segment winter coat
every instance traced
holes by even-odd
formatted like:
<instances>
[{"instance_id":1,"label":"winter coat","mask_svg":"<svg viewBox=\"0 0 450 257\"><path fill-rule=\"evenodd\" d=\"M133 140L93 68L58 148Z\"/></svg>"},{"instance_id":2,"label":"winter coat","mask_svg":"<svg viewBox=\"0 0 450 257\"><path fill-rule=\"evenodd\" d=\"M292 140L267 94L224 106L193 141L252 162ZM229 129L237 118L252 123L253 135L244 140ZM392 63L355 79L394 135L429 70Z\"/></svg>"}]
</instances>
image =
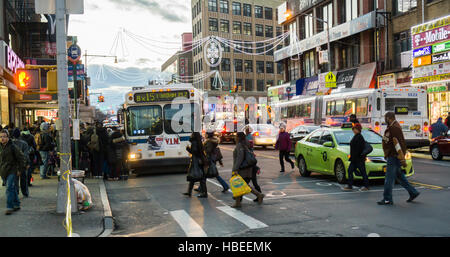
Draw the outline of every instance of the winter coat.
<instances>
[{"instance_id":1,"label":"winter coat","mask_svg":"<svg viewBox=\"0 0 450 257\"><path fill-rule=\"evenodd\" d=\"M280 151L290 151L292 143L291 144L290 134L287 132L281 132L280 134L279 132L278 138L276 142L275 149L279 150Z\"/></svg>"},{"instance_id":2,"label":"winter coat","mask_svg":"<svg viewBox=\"0 0 450 257\"><path fill-rule=\"evenodd\" d=\"M444 133L447 133L448 129L449 128L440 121L437 122L431 125L431 129L430 130L432 133L432 138L435 138L440 136Z\"/></svg>"},{"instance_id":3,"label":"winter coat","mask_svg":"<svg viewBox=\"0 0 450 257\"><path fill-rule=\"evenodd\" d=\"M218 146L218 140L215 138L208 138L204 143L204 150L207 158L210 159L211 155L216 147Z\"/></svg>"},{"instance_id":4,"label":"winter coat","mask_svg":"<svg viewBox=\"0 0 450 257\"><path fill-rule=\"evenodd\" d=\"M187 181L200 181L205 175L204 165L206 161L206 158L204 154L201 150L199 144L198 146L198 142L194 140L194 141L191 142L191 146L189 146L185 149L191 154L190 164L189 165L187 177ZM193 174L201 174L201 178Z\"/></svg>"},{"instance_id":5,"label":"winter coat","mask_svg":"<svg viewBox=\"0 0 450 257\"><path fill-rule=\"evenodd\" d=\"M402 152L405 154L407 149L406 144L403 133L401 127L397 121L395 121L390 125L389 125L385 131L382 144L383 145L383 149L385 156L385 158L390 157L397 157L398 155L397 151L394 144L393 140L394 136L398 140L401 147Z\"/></svg>"},{"instance_id":6,"label":"winter coat","mask_svg":"<svg viewBox=\"0 0 450 257\"><path fill-rule=\"evenodd\" d=\"M248 178L248 179L252 177L252 167L241 169L239 168L245 159L246 151L250 151L247 144L238 143L235 148L233 152L233 167L232 171L237 171L240 176L245 179Z\"/></svg>"},{"instance_id":7,"label":"winter coat","mask_svg":"<svg viewBox=\"0 0 450 257\"><path fill-rule=\"evenodd\" d=\"M29 152L30 154L31 149L26 142L20 139L12 139L13 144L24 154L27 165L28 164L30 163Z\"/></svg>"},{"instance_id":8,"label":"winter coat","mask_svg":"<svg viewBox=\"0 0 450 257\"><path fill-rule=\"evenodd\" d=\"M114 151L115 158L118 160L125 160L127 150L126 150L128 145L127 144L124 137L123 136L120 132L116 131L111 135L111 140Z\"/></svg>"},{"instance_id":9,"label":"winter coat","mask_svg":"<svg viewBox=\"0 0 450 257\"><path fill-rule=\"evenodd\" d=\"M39 151L52 151L54 148L53 140L48 131L44 131L46 132L41 132L40 136L40 140Z\"/></svg>"},{"instance_id":10,"label":"winter coat","mask_svg":"<svg viewBox=\"0 0 450 257\"><path fill-rule=\"evenodd\" d=\"M12 143L12 141L8 141L7 145L0 144L0 175L4 182L10 174L16 174L21 171L25 170L26 166L26 160L24 155L17 146Z\"/></svg>"},{"instance_id":11,"label":"winter coat","mask_svg":"<svg viewBox=\"0 0 450 257\"><path fill-rule=\"evenodd\" d=\"M365 156L362 156L362 151L363 153L364 147L366 142L364 138L361 134L362 133L357 133L359 134L354 135L350 143L350 159L348 159L352 162L364 162L365 160Z\"/></svg>"}]
</instances>

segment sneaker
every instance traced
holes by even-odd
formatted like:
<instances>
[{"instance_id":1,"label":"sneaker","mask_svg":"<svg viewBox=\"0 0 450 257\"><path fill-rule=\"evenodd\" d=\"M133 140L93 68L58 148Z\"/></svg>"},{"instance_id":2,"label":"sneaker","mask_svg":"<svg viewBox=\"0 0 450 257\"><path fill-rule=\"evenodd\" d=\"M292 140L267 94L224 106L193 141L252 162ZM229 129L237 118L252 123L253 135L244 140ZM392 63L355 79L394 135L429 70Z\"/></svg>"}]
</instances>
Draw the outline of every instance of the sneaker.
<instances>
[{"instance_id":1,"label":"sneaker","mask_svg":"<svg viewBox=\"0 0 450 257\"><path fill-rule=\"evenodd\" d=\"M391 201L382 200L376 203L379 205L393 205L393 202Z\"/></svg>"},{"instance_id":2,"label":"sneaker","mask_svg":"<svg viewBox=\"0 0 450 257\"><path fill-rule=\"evenodd\" d=\"M407 202L411 202L421 194L419 192L415 195L410 196L408 200L407 201Z\"/></svg>"},{"instance_id":3,"label":"sneaker","mask_svg":"<svg viewBox=\"0 0 450 257\"><path fill-rule=\"evenodd\" d=\"M359 190L362 191L369 191L369 188L365 187L363 187Z\"/></svg>"},{"instance_id":4,"label":"sneaker","mask_svg":"<svg viewBox=\"0 0 450 257\"><path fill-rule=\"evenodd\" d=\"M286 171L282 170L281 169L280 173L284 173Z\"/></svg>"},{"instance_id":5,"label":"sneaker","mask_svg":"<svg viewBox=\"0 0 450 257\"><path fill-rule=\"evenodd\" d=\"M13 212L13 210L6 210L5 213L5 215L11 215Z\"/></svg>"},{"instance_id":6,"label":"sneaker","mask_svg":"<svg viewBox=\"0 0 450 257\"><path fill-rule=\"evenodd\" d=\"M252 201L254 202L258 202L258 198L257 198Z\"/></svg>"},{"instance_id":7,"label":"sneaker","mask_svg":"<svg viewBox=\"0 0 450 257\"><path fill-rule=\"evenodd\" d=\"M184 197L185 196L191 197L191 193L183 193Z\"/></svg>"},{"instance_id":8,"label":"sneaker","mask_svg":"<svg viewBox=\"0 0 450 257\"><path fill-rule=\"evenodd\" d=\"M343 188L344 191L352 191L353 189L353 188L349 186L345 186L347 187Z\"/></svg>"}]
</instances>

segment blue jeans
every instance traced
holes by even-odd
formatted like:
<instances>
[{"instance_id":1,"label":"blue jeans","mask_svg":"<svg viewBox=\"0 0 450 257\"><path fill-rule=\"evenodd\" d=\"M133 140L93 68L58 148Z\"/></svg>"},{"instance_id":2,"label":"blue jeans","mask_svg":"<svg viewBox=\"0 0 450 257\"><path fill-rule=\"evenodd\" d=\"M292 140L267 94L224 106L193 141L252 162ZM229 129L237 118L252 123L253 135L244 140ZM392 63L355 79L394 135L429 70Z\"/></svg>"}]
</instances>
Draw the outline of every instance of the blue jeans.
<instances>
[{"instance_id":1,"label":"blue jeans","mask_svg":"<svg viewBox=\"0 0 450 257\"><path fill-rule=\"evenodd\" d=\"M40 166L40 177L42 178L47 177L48 165L49 156L49 152L47 151L39 151L40 154L42 159L43 165Z\"/></svg>"},{"instance_id":2,"label":"blue jeans","mask_svg":"<svg viewBox=\"0 0 450 257\"><path fill-rule=\"evenodd\" d=\"M364 161L357 161L359 162L351 161L348 170L348 186L351 188L353 184L353 174L356 170L357 169L360 171L361 175L363 178L363 184L366 188L367 187L369 186L369 182L368 177L366 172L365 163Z\"/></svg>"},{"instance_id":3,"label":"blue jeans","mask_svg":"<svg viewBox=\"0 0 450 257\"><path fill-rule=\"evenodd\" d=\"M419 192L410 184L401 170L401 164L399 159L395 157L387 157L387 169L385 177L384 188L384 192L383 196L385 201L393 201L392 192L395 180L396 179L399 181L400 185L406 189L411 196L415 195Z\"/></svg>"},{"instance_id":4,"label":"blue jeans","mask_svg":"<svg viewBox=\"0 0 450 257\"><path fill-rule=\"evenodd\" d=\"M224 179L220 177L222 176L217 176L216 178L218 181L222 186L224 190L228 190L229 188L228 184L223 180Z\"/></svg>"},{"instance_id":5,"label":"blue jeans","mask_svg":"<svg viewBox=\"0 0 450 257\"><path fill-rule=\"evenodd\" d=\"M18 193L17 181L17 177L16 174L11 174L7 177L6 182L6 192L7 204L7 208L8 210L12 210L15 208L20 207L20 203Z\"/></svg>"}]
</instances>

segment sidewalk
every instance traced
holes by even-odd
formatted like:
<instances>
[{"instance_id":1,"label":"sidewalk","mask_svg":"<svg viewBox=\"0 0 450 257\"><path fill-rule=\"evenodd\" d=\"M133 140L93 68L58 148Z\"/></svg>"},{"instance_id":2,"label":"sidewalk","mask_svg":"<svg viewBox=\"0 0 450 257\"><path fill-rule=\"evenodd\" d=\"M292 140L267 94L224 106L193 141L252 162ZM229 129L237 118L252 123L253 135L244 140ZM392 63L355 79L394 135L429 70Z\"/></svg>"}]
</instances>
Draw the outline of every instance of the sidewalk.
<instances>
[{"instance_id":1,"label":"sidewalk","mask_svg":"<svg viewBox=\"0 0 450 257\"><path fill-rule=\"evenodd\" d=\"M58 185L57 176L47 180L41 180L38 174L33 175L34 181L33 186L29 188L30 192L30 197L24 198L20 192L19 196L21 203L21 209L9 216L5 215L6 205L5 187L0 186L0 237L65 237L67 233L63 225L65 214L56 214L57 189ZM85 212L72 213L72 224L73 232L83 237L97 237L103 230L103 207L100 195L100 189L99 184L104 182L98 179L86 179L85 184L89 189L92 197L93 207L89 210Z\"/></svg>"}]
</instances>

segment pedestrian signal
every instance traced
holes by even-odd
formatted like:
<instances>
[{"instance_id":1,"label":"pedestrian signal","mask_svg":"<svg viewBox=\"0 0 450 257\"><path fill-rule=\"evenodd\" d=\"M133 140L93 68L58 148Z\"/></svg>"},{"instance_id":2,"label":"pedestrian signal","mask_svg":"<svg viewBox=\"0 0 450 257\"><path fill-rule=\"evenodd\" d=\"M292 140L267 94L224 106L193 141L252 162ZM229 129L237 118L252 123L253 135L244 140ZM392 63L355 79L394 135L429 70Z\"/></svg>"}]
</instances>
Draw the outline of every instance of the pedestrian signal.
<instances>
[{"instance_id":1,"label":"pedestrian signal","mask_svg":"<svg viewBox=\"0 0 450 257\"><path fill-rule=\"evenodd\" d=\"M39 69L17 69L15 76L16 78L16 85L19 89L23 91L34 90L39 90L40 88L40 76Z\"/></svg>"},{"instance_id":2,"label":"pedestrian signal","mask_svg":"<svg viewBox=\"0 0 450 257\"><path fill-rule=\"evenodd\" d=\"M102 95L98 97L98 102L104 102L104 95L103 97Z\"/></svg>"}]
</instances>

